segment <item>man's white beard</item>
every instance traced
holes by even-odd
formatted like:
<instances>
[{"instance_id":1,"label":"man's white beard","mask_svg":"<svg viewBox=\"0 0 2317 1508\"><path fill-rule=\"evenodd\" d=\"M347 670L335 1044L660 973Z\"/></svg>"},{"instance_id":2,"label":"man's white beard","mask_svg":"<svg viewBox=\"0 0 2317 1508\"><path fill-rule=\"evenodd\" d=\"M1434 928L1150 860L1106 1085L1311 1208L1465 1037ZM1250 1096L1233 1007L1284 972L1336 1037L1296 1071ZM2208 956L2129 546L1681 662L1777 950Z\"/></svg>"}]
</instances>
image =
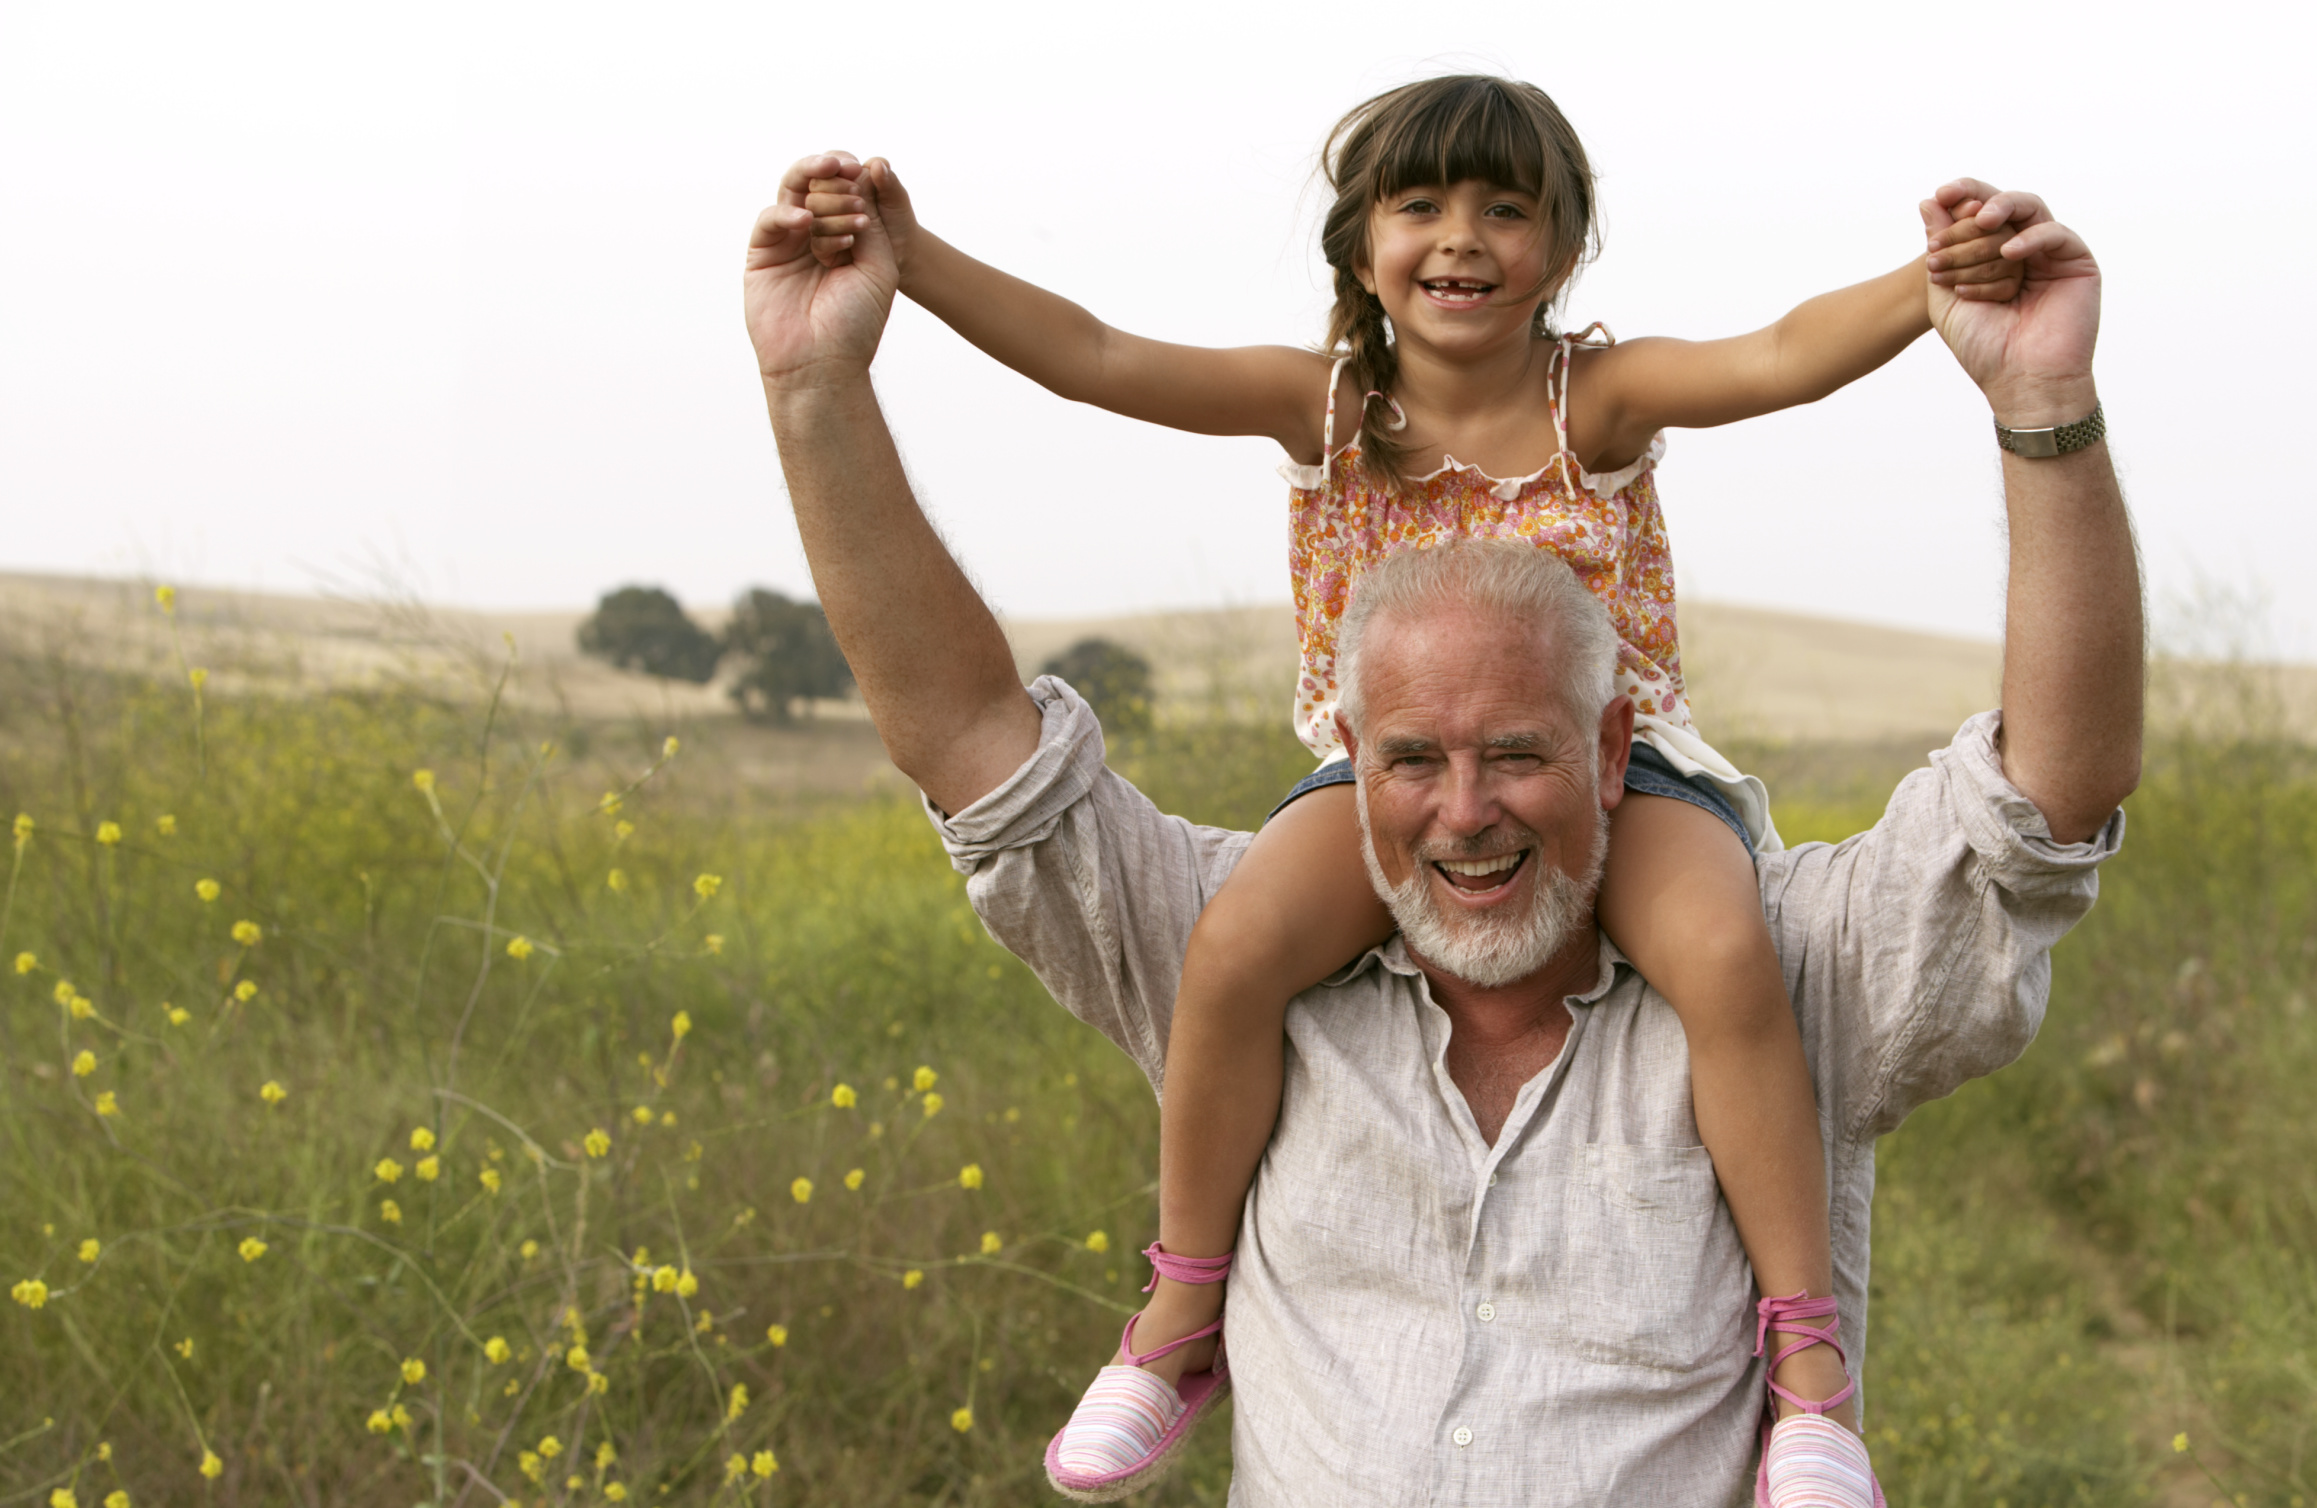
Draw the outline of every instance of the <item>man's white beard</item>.
<instances>
[{"instance_id":1,"label":"man's white beard","mask_svg":"<svg viewBox=\"0 0 2317 1508\"><path fill-rule=\"evenodd\" d=\"M1582 874L1573 875L1545 864L1538 835L1519 825L1499 828L1489 835L1485 846L1501 854L1505 842L1528 849L1528 863L1540 867L1526 909L1473 914L1450 914L1431 891L1426 869L1434 860L1476 857L1459 844L1418 844L1411 850L1414 866L1406 881L1391 885L1378 861L1369 824L1366 792L1363 784L1356 788L1362 852L1374 889L1386 905L1410 951L1453 976L1484 988L1497 988L1526 977L1547 965L1580 929L1593 926L1593 904L1604 865L1608 841L1608 813L1601 811Z\"/></svg>"}]
</instances>

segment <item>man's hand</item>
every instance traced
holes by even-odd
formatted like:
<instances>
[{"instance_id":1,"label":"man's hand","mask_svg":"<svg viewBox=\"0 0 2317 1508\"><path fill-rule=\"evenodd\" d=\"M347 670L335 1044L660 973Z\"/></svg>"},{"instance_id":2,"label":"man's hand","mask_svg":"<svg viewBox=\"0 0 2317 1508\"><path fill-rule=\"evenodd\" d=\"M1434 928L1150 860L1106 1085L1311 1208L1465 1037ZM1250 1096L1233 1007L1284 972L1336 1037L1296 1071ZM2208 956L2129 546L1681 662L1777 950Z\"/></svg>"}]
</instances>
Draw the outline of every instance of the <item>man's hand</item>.
<instances>
[{"instance_id":1,"label":"man's hand","mask_svg":"<svg viewBox=\"0 0 2317 1508\"><path fill-rule=\"evenodd\" d=\"M2090 372L2099 316L2100 274L2087 246L2074 232L2053 220L2043 201L2031 194L1999 191L1976 180L1962 179L1944 186L1920 207L1932 243L1930 319L1960 363L1987 396L1997 421L2014 429L2070 423L2089 414L2097 401ZM1994 249L2003 260L2021 265L2025 276L2017 299L2007 303L1989 302L1958 287L1967 268L1944 265L1963 254L1943 248L1939 240L1965 221L1957 213L1975 203L1968 219L1982 234L2008 224L2016 231Z\"/></svg>"},{"instance_id":2,"label":"man's hand","mask_svg":"<svg viewBox=\"0 0 2317 1508\"><path fill-rule=\"evenodd\" d=\"M794 391L864 376L880 342L898 280L892 248L870 198L844 236L842 264L832 265L819 255L815 211L808 205L813 181L856 178L862 167L845 154L822 154L798 160L783 176L776 202L759 214L750 239L744 275L744 304L748 328L768 391Z\"/></svg>"}]
</instances>

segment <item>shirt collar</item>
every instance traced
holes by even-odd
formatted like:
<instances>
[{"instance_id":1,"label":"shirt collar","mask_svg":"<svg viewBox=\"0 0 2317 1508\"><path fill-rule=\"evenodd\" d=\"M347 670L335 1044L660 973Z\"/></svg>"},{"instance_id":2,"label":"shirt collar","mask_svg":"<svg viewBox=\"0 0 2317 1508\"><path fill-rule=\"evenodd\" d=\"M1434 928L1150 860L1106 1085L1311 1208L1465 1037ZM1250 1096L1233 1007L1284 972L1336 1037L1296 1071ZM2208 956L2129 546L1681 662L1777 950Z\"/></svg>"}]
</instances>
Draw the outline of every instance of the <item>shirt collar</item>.
<instances>
[{"instance_id":1,"label":"shirt collar","mask_svg":"<svg viewBox=\"0 0 2317 1508\"><path fill-rule=\"evenodd\" d=\"M1361 957L1322 981L1321 987L1332 988L1344 986L1375 968L1405 978L1422 978L1423 972L1410 958L1400 935L1395 933L1383 943L1369 949ZM1608 937L1596 928L1600 965L1595 984L1583 994L1566 997L1569 1005L1588 1006L1598 1003L1616 984L1619 969L1633 973L1633 965Z\"/></svg>"}]
</instances>

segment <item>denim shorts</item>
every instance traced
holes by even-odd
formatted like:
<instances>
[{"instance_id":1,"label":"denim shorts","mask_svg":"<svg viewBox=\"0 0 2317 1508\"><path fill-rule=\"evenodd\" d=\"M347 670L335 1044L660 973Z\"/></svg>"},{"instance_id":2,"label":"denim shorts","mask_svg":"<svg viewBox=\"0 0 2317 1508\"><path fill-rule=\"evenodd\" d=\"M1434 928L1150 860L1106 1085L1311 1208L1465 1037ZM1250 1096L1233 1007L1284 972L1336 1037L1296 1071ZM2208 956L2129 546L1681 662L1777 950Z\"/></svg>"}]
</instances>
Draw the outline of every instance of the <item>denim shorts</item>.
<instances>
[{"instance_id":1,"label":"denim shorts","mask_svg":"<svg viewBox=\"0 0 2317 1508\"><path fill-rule=\"evenodd\" d=\"M1703 776L1684 776L1654 747L1637 739L1631 747L1624 782L1627 791L1683 801L1704 810L1728 826L1752 855L1754 844L1741 818L1719 788ZM1349 759L1337 759L1324 764L1297 782L1269 815L1273 816L1303 795L1326 786L1355 783L1356 775Z\"/></svg>"}]
</instances>

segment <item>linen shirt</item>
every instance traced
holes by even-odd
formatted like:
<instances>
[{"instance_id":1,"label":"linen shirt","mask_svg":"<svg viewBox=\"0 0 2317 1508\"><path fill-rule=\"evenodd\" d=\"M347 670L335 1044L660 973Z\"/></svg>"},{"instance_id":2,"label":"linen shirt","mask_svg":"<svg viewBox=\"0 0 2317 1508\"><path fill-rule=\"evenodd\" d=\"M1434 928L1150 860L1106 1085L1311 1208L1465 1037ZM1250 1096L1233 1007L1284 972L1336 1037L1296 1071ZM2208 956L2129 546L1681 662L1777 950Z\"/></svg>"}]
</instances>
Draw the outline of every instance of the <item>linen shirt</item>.
<instances>
[{"instance_id":1,"label":"linen shirt","mask_svg":"<svg viewBox=\"0 0 2317 1508\"><path fill-rule=\"evenodd\" d=\"M1485 1142L1445 1063L1451 1025L1396 938L1290 1004L1281 1116L1248 1195L1228 1303L1228 1359L1235 1390L1233 1505L1724 1503L1746 1502L1763 1403L1750 1271L1694 1121L1685 1037L1674 1011L1603 938L1595 985L1567 1001L1573 1022L1557 1059L1522 1088L1494 1146ZM1761 856L1761 894L1812 1070L1827 1153L1835 1284L1854 1372L1864 1351L1874 1142L1921 1105L2017 1058L2040 1025L2049 986L2048 949L2093 903L2097 867L2121 842L2120 811L2086 844L2061 844L2000 770L1994 712L1979 714L1901 786L1868 833ZM1043 677L1030 690L1043 718L1039 748L1005 783L954 817L928 809L991 935L1030 965L1061 1005L1117 1042L1161 1092L1175 990L1190 929L1251 838L1167 816L1105 766L1098 720L1070 687Z\"/></svg>"}]
</instances>

